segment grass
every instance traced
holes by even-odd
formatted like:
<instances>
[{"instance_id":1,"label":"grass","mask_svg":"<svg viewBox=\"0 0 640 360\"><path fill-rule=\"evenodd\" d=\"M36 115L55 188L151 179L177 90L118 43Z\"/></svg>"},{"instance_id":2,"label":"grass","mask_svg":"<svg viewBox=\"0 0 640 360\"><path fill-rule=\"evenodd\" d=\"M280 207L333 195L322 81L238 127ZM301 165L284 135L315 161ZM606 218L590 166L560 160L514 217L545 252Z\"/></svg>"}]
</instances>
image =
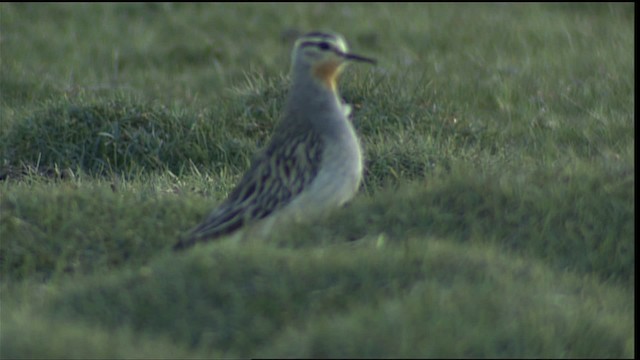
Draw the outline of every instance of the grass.
<instances>
[{"instance_id":1,"label":"grass","mask_svg":"<svg viewBox=\"0 0 640 360\"><path fill-rule=\"evenodd\" d=\"M634 15L633 4L274 4L2 4L0 15L0 358L35 358L392 357L632 357L634 353ZM353 65L341 79L341 95L354 106L354 123L365 147L366 175L358 197L322 222L276 229L267 241L235 245L221 241L179 254L169 251L176 240L227 195L271 133L287 93L289 52L295 35L311 29L330 29L343 33L357 53L378 58L379 66Z\"/></svg>"}]
</instances>

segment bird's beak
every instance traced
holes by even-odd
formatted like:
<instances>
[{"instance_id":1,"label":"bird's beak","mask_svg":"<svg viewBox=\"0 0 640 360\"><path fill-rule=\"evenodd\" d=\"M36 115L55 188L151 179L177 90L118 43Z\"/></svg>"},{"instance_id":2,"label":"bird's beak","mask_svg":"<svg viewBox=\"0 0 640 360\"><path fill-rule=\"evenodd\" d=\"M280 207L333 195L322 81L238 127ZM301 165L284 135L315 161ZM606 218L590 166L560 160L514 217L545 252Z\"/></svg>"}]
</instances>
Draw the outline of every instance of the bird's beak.
<instances>
[{"instance_id":1,"label":"bird's beak","mask_svg":"<svg viewBox=\"0 0 640 360\"><path fill-rule=\"evenodd\" d=\"M355 54L347 53L341 53L340 55L344 58L348 60L363 62L366 62L374 65L378 62L375 59L369 58Z\"/></svg>"}]
</instances>

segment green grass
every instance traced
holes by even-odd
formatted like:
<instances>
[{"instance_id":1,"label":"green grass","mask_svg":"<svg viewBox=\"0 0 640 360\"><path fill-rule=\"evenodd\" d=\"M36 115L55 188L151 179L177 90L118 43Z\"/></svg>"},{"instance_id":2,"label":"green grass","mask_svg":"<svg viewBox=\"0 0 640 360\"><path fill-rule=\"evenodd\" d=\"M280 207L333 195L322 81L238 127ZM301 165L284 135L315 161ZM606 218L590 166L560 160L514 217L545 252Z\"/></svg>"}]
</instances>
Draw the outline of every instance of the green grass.
<instances>
[{"instance_id":1,"label":"green grass","mask_svg":"<svg viewBox=\"0 0 640 360\"><path fill-rule=\"evenodd\" d=\"M1 358L425 357L634 357L634 229L634 4L136 4L4 4L0 4L0 347ZM169 250L180 235L203 218L230 191L276 124L287 91L289 54L295 34L314 29L330 29L344 34L355 52L379 59L379 66L353 65L340 80L341 95L354 106L354 122L365 149L366 175L360 194L347 206L319 223L275 229L268 240L237 245L221 241L178 254Z\"/></svg>"}]
</instances>

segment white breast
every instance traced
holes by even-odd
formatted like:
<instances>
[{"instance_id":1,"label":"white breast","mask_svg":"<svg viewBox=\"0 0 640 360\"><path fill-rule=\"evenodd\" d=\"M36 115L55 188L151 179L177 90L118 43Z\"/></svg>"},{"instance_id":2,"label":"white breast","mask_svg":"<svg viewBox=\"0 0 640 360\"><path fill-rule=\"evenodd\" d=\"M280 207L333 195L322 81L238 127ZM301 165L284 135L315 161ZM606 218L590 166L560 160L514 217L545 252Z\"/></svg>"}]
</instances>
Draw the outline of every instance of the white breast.
<instances>
[{"instance_id":1,"label":"white breast","mask_svg":"<svg viewBox=\"0 0 640 360\"><path fill-rule=\"evenodd\" d=\"M356 193L362 180L363 162L361 147L351 122L345 121L345 127L339 137L325 143L321 166L316 177L307 188L301 194L282 210L283 216L293 217L298 221L312 218L336 209L351 199Z\"/></svg>"}]
</instances>

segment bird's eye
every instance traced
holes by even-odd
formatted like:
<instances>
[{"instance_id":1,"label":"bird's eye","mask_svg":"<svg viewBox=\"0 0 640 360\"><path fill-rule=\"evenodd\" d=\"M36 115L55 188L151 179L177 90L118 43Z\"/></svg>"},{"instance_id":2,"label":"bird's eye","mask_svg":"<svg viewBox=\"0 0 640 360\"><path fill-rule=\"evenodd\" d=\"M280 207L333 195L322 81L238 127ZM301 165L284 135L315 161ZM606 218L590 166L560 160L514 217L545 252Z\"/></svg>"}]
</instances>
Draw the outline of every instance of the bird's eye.
<instances>
[{"instance_id":1,"label":"bird's eye","mask_svg":"<svg viewBox=\"0 0 640 360\"><path fill-rule=\"evenodd\" d=\"M325 42L320 42L318 45L320 49L325 50L329 50L331 47L329 43Z\"/></svg>"}]
</instances>

